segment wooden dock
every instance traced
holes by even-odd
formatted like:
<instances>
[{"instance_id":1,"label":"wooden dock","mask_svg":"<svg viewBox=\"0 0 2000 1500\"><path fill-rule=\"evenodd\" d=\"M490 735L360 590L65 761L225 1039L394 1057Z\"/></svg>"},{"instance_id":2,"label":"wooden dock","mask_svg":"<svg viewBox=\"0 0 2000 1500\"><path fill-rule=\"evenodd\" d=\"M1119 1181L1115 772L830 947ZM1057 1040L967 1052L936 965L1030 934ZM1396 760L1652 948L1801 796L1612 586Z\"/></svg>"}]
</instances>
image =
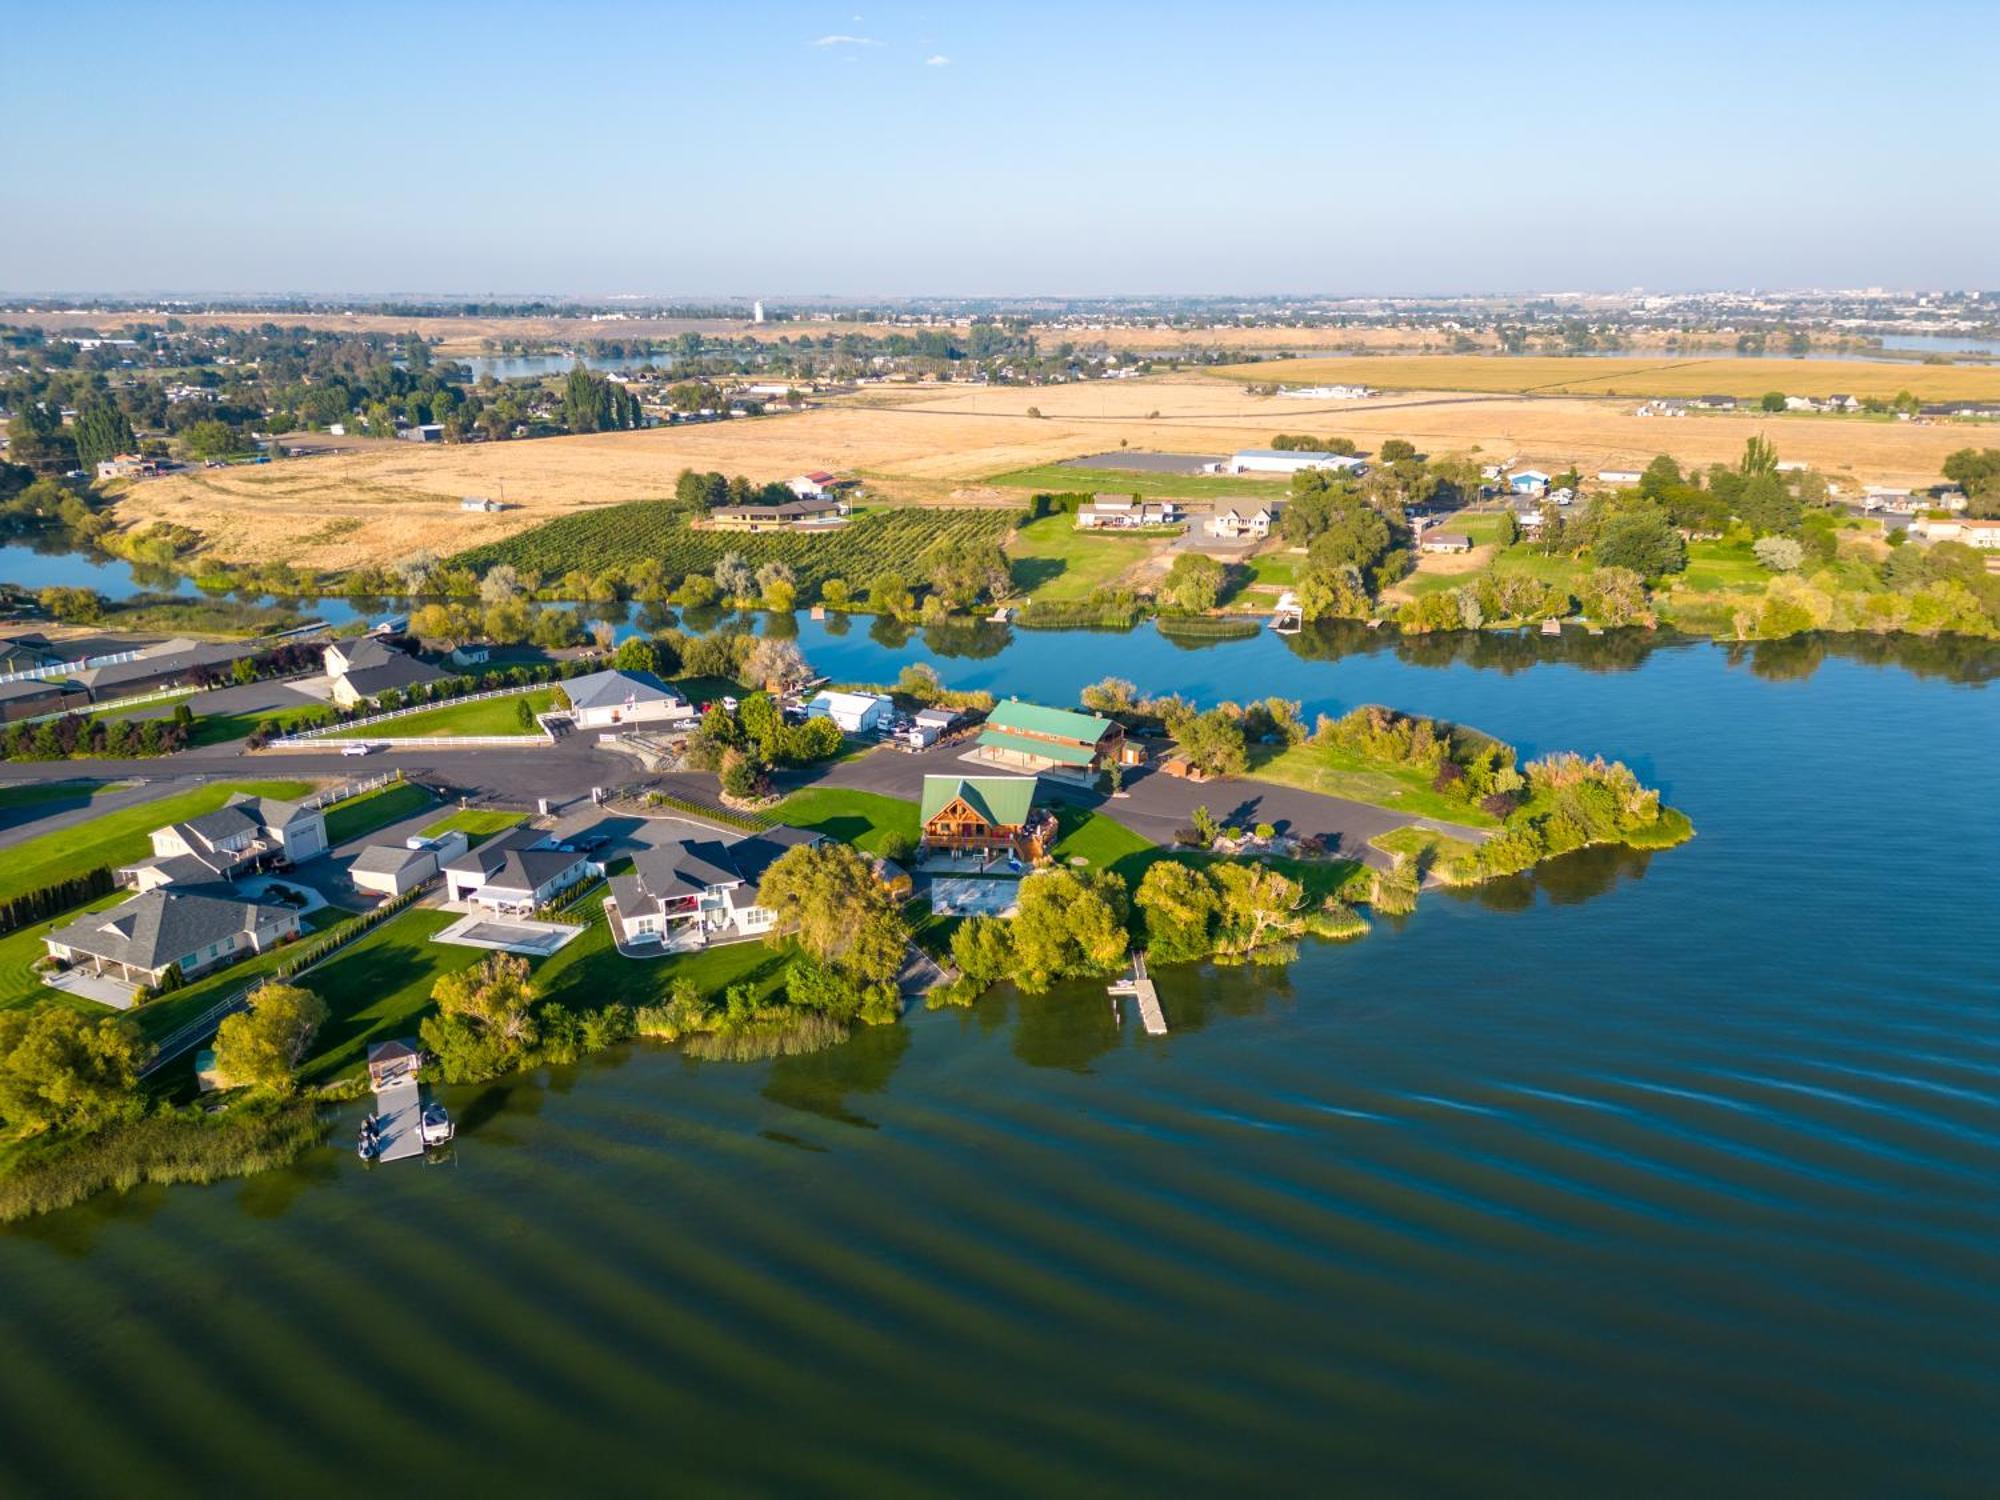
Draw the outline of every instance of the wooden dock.
<instances>
[{"instance_id":1,"label":"wooden dock","mask_svg":"<svg viewBox=\"0 0 2000 1500\"><path fill-rule=\"evenodd\" d=\"M1146 1032L1151 1035L1167 1035L1169 1029L1154 983L1147 974L1144 955L1143 951L1133 953L1133 973L1109 986L1109 992L1114 996L1130 996L1134 999Z\"/></svg>"},{"instance_id":2,"label":"wooden dock","mask_svg":"<svg viewBox=\"0 0 2000 1500\"><path fill-rule=\"evenodd\" d=\"M420 1086L414 1075L407 1075L375 1091L376 1114L380 1147L374 1160L385 1163L422 1155L425 1149L422 1137L422 1103Z\"/></svg>"}]
</instances>

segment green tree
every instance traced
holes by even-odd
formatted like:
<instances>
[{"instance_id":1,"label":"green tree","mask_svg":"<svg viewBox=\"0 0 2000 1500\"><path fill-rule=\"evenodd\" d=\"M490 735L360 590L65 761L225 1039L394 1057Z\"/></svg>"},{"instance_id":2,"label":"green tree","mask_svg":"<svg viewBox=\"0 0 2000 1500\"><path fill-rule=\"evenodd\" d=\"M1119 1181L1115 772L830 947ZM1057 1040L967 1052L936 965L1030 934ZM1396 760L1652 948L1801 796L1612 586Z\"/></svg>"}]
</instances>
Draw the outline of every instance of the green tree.
<instances>
[{"instance_id":1,"label":"green tree","mask_svg":"<svg viewBox=\"0 0 2000 1500\"><path fill-rule=\"evenodd\" d=\"M0 1122L18 1134L50 1131L86 1132L140 1113L144 1107L137 1091L139 1073L152 1051L129 1022L120 1017L88 1018L62 1007L48 1005L0 1011Z\"/></svg>"},{"instance_id":2,"label":"green tree","mask_svg":"<svg viewBox=\"0 0 2000 1500\"><path fill-rule=\"evenodd\" d=\"M1126 888L1121 878L1108 873L1081 875L1067 869L1036 872L1021 882L1012 933L1016 962L1012 977L1020 988L1031 993L1043 991L1062 978L1096 976L1113 972L1123 963L1129 943L1125 923Z\"/></svg>"},{"instance_id":3,"label":"green tree","mask_svg":"<svg viewBox=\"0 0 2000 1500\"><path fill-rule=\"evenodd\" d=\"M955 965L966 978L982 983L992 983L1008 976L1015 965L1011 930L1006 920L977 914L967 919L952 935L951 950Z\"/></svg>"},{"instance_id":4,"label":"green tree","mask_svg":"<svg viewBox=\"0 0 2000 1500\"><path fill-rule=\"evenodd\" d=\"M99 462L133 450L136 444L134 432L123 411L109 399L100 396L85 400L79 407L74 432L79 466L88 474L94 474Z\"/></svg>"},{"instance_id":5,"label":"green tree","mask_svg":"<svg viewBox=\"0 0 2000 1500\"><path fill-rule=\"evenodd\" d=\"M1662 511L1651 507L1615 514L1600 531L1592 557L1600 566L1626 568L1653 580L1686 568L1687 556L1685 541Z\"/></svg>"},{"instance_id":6,"label":"green tree","mask_svg":"<svg viewBox=\"0 0 2000 1500\"><path fill-rule=\"evenodd\" d=\"M1760 398L1759 405L1760 409L1767 413L1783 413L1786 409L1787 398L1784 392L1774 390L1766 393Z\"/></svg>"},{"instance_id":7,"label":"green tree","mask_svg":"<svg viewBox=\"0 0 2000 1500\"><path fill-rule=\"evenodd\" d=\"M1135 904L1143 920L1148 955L1162 962L1193 960L1211 953L1214 948L1211 927L1221 902L1213 882L1201 871L1173 860L1162 860L1148 869L1135 894Z\"/></svg>"},{"instance_id":8,"label":"green tree","mask_svg":"<svg viewBox=\"0 0 2000 1500\"><path fill-rule=\"evenodd\" d=\"M189 455L197 459L206 460L229 457L246 451L248 445L240 433L223 421L211 418L195 422L182 433L182 441Z\"/></svg>"},{"instance_id":9,"label":"green tree","mask_svg":"<svg viewBox=\"0 0 2000 1500\"><path fill-rule=\"evenodd\" d=\"M225 1017L217 1031L215 1061L217 1071L230 1085L266 1088L287 1093L294 1087L295 1072L328 1014L326 1004L310 990L288 984L267 984L252 993L249 1010Z\"/></svg>"},{"instance_id":10,"label":"green tree","mask_svg":"<svg viewBox=\"0 0 2000 1500\"><path fill-rule=\"evenodd\" d=\"M1219 707L1191 717L1176 733L1176 750L1195 768L1209 775L1238 775L1248 770L1247 742L1242 720Z\"/></svg>"},{"instance_id":11,"label":"green tree","mask_svg":"<svg viewBox=\"0 0 2000 1500\"><path fill-rule=\"evenodd\" d=\"M767 870L758 888L758 903L778 914L779 925L773 934L793 937L807 953L867 984L891 981L902 966L909 933L895 902L859 853L848 844L828 842L790 849Z\"/></svg>"},{"instance_id":12,"label":"green tree","mask_svg":"<svg viewBox=\"0 0 2000 1500\"><path fill-rule=\"evenodd\" d=\"M1176 610L1192 614L1205 613L1214 608L1219 600L1225 576L1223 565L1215 558L1199 553L1179 553L1159 588L1159 595L1163 603Z\"/></svg>"}]
</instances>

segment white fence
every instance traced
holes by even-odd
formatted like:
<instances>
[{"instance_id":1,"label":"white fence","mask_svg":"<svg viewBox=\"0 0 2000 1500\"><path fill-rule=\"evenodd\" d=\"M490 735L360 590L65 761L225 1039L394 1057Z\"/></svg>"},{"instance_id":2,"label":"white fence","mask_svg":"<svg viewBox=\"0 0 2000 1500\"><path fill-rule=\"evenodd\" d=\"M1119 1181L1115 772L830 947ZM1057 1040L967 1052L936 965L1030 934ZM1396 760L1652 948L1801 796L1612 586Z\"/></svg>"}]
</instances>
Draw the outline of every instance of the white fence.
<instances>
[{"instance_id":1,"label":"white fence","mask_svg":"<svg viewBox=\"0 0 2000 1500\"><path fill-rule=\"evenodd\" d=\"M278 752L323 752L329 744L349 744L388 749L477 748L545 749L554 745L555 740L547 735L518 734L509 736L357 736L342 740L311 742L296 740L272 743L267 749Z\"/></svg>"},{"instance_id":2,"label":"white fence","mask_svg":"<svg viewBox=\"0 0 2000 1500\"><path fill-rule=\"evenodd\" d=\"M98 703L87 702L55 712L24 719L16 722L32 724L51 722L75 715L91 717L156 703L185 699L195 696L200 690L192 687L179 686L159 689L149 693Z\"/></svg>"},{"instance_id":3,"label":"white fence","mask_svg":"<svg viewBox=\"0 0 2000 1500\"><path fill-rule=\"evenodd\" d=\"M357 797L404 779L404 773L399 767L359 781L350 782L312 794L301 801L301 806L311 809L320 810Z\"/></svg>"},{"instance_id":4,"label":"white fence","mask_svg":"<svg viewBox=\"0 0 2000 1500\"><path fill-rule=\"evenodd\" d=\"M340 738L359 738L354 731L424 713L484 700L522 696L545 690L557 684L537 683L521 686L513 686L418 704L365 717L300 731L271 741L268 748L283 749ZM437 744L461 743L480 744L519 742L532 736L426 737L366 737L378 743Z\"/></svg>"}]
</instances>

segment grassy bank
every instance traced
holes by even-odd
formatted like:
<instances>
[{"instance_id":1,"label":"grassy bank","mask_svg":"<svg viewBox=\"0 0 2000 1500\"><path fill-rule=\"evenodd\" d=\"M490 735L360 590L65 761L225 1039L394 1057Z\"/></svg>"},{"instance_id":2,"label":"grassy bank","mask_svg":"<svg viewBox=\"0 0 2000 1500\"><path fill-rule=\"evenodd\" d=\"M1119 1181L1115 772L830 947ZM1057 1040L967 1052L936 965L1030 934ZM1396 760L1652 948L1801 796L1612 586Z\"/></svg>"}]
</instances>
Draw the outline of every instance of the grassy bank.
<instances>
[{"instance_id":1,"label":"grassy bank","mask_svg":"<svg viewBox=\"0 0 2000 1500\"><path fill-rule=\"evenodd\" d=\"M899 839L915 842L920 832L919 804L878 794L835 788L809 788L796 792L766 811L768 816L784 823L816 831L871 853L880 853L888 841Z\"/></svg>"},{"instance_id":2,"label":"grassy bank","mask_svg":"<svg viewBox=\"0 0 2000 1500\"><path fill-rule=\"evenodd\" d=\"M1008 544L1011 583L1018 592L1032 593L1037 601L1063 602L1081 600L1114 583L1168 548L1170 538L1131 538L1078 529L1073 515L1059 512L1020 527Z\"/></svg>"},{"instance_id":3,"label":"grassy bank","mask_svg":"<svg viewBox=\"0 0 2000 1500\"><path fill-rule=\"evenodd\" d=\"M1254 747L1249 777L1369 804L1416 817L1427 817L1471 827L1497 828L1500 821L1474 805L1432 790L1430 775L1419 770L1372 762L1339 747L1306 743L1280 750L1273 747Z\"/></svg>"}]
</instances>

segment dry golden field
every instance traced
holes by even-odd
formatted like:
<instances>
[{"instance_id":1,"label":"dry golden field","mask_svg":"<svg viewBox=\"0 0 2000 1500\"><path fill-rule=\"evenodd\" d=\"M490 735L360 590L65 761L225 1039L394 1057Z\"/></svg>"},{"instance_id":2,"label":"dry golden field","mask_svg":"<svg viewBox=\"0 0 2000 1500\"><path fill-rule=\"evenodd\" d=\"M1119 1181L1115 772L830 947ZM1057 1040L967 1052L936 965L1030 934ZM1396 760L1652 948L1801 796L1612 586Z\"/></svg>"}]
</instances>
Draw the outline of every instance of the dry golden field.
<instances>
[{"instance_id":1,"label":"dry golden field","mask_svg":"<svg viewBox=\"0 0 2000 1500\"><path fill-rule=\"evenodd\" d=\"M1351 437L1366 451L1388 437L1406 437L1428 453L1474 452L1482 461L1584 470L1637 468L1663 450L1693 465L1736 460L1750 434L1771 435L1782 458L1808 461L1849 484L1936 482L1944 455L1980 437L1969 427L1736 414L1670 419L1635 418L1630 401L1422 392L1324 404L1251 394L1240 384L1191 375L1034 388L932 386L880 388L858 400L793 415L636 432L465 446L377 445L366 451L143 481L124 491L117 513L127 527L164 519L202 531L209 551L229 560L283 559L323 569L389 561L422 547L446 553L511 534L580 508L668 495L681 468L718 469L766 482L820 466L863 479L872 496L910 503L1017 504L1025 492L984 482L1016 470L1121 448L1219 455L1287 431ZM503 496L512 509L492 516L458 510L463 495Z\"/></svg>"},{"instance_id":2,"label":"dry golden field","mask_svg":"<svg viewBox=\"0 0 2000 1500\"><path fill-rule=\"evenodd\" d=\"M1214 373L1242 381L1299 384L1361 382L1384 388L1475 391L1493 393L1691 397L1710 393L1755 399L1774 390L1796 395L1825 396L1838 393L1889 398L1908 390L1921 400L2000 399L2000 368L1838 360L1441 355L1302 360L1223 367Z\"/></svg>"},{"instance_id":3,"label":"dry golden field","mask_svg":"<svg viewBox=\"0 0 2000 1500\"><path fill-rule=\"evenodd\" d=\"M720 319L635 319L607 322L555 316L518 318L376 314L227 312L175 314L190 327L246 327L269 323L355 333L416 331L441 341L440 351L448 355L480 354L489 340L573 341L667 339L692 331L723 338L750 337L765 340L852 332L872 337L923 331L911 326L815 321L753 323ZM1040 335L1044 349L1065 341L1144 353L1192 348L1240 349L1246 352L1276 350L1441 350L1449 346L1449 334L1419 329L1372 327L1313 329L1219 325L1190 328L1144 327L1046 328ZM158 325L167 314L55 312L0 314L0 321L64 332L87 328L107 334L136 321ZM951 325L963 333L970 325L963 321Z\"/></svg>"}]
</instances>

